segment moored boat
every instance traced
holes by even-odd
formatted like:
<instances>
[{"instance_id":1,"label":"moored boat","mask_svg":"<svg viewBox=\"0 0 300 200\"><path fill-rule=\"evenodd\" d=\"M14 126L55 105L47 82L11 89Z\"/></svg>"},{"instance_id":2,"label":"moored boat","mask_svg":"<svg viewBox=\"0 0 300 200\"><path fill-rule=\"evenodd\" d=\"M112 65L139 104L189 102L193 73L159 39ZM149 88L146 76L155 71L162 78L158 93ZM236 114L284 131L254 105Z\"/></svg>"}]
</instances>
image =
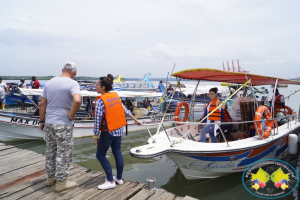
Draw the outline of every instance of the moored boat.
<instances>
[{"instance_id":1,"label":"moored boat","mask_svg":"<svg viewBox=\"0 0 300 200\"><path fill-rule=\"evenodd\" d=\"M218 123L219 127L228 124L232 124L238 127L238 129L242 126L247 137L234 141L227 141L225 137L222 129L220 129L220 136L225 142L212 143L200 142L200 132L205 123L181 123L181 125L159 132L148 139L148 144L130 149L130 153L133 157L144 158L159 156L165 154L174 161L187 179L212 178L223 176L231 173L244 171L249 165L263 159L273 158L280 159L288 153L290 148L299 141L300 125L299 111L297 117L289 114L283 117L286 122L279 124L280 118L267 118L267 122L271 121L275 127L271 131L263 130L261 134L260 126L264 120L258 120L246 118L241 118L241 109L235 109L230 113L241 120L234 122L224 122ZM294 81L273 77L235 72L228 72L220 70L202 68L181 71L173 74L174 77L195 80L205 80L210 81L227 82L252 86L276 84L291 84L300 85L300 81ZM256 98L251 97L246 101L237 99L239 106L244 102L249 106L254 109L249 113L253 113L260 108ZM255 131L256 135L249 137L248 133ZM274 101L270 110L274 111Z\"/></svg>"},{"instance_id":2,"label":"moored boat","mask_svg":"<svg viewBox=\"0 0 300 200\"><path fill-rule=\"evenodd\" d=\"M43 139L43 132L39 128L39 120L38 116L34 117L32 113L23 113L4 111L0 111L0 140L3 141L24 140L28 140ZM73 133L75 138L86 137L93 136L94 121L92 116L86 115L81 116L77 116L74 122L74 131ZM145 115L139 114L138 120L145 125L154 123L161 122L163 116L165 125L169 126L172 124L167 121L173 121L174 117L172 113L164 115L156 112L151 115ZM161 93L149 92L137 92L121 91L117 91L120 97L152 97L161 96ZM144 130L148 128L147 126L139 126L135 124L133 120L129 118L127 121L127 128L128 132L136 131L140 130ZM21 93L28 95L41 95L43 90L41 89L20 89ZM81 91L81 96L94 97L99 96L99 94L95 92L85 91Z\"/></svg>"}]
</instances>

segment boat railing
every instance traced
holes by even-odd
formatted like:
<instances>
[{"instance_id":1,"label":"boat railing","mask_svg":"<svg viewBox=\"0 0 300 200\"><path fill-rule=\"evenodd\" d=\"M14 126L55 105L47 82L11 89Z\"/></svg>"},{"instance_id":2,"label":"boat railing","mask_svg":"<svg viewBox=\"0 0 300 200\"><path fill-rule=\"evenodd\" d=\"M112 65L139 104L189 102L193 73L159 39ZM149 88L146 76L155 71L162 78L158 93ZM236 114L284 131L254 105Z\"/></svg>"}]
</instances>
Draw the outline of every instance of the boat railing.
<instances>
[{"instance_id":1,"label":"boat railing","mask_svg":"<svg viewBox=\"0 0 300 200\"><path fill-rule=\"evenodd\" d=\"M186 124L191 124L196 126L198 125L202 125L215 124L219 126L219 129L221 133L224 140L227 144L229 146L228 142L226 139L225 135L222 130L221 125L226 124L239 124L252 123L256 124L257 122L261 122L272 121L273 123L273 127L277 127L272 129L271 133L267 138L263 138L263 137L264 136L259 134L259 139L263 139L265 140L278 134L279 134L278 127L278 125L276 126L275 122L283 119L287 119L286 125L290 132L292 130L291 123L294 118L295 121L299 121L299 113L298 115L298 119L295 119L293 115L287 115L283 117L278 117L271 119L254 120L250 121L230 122L213 123L209 123L189 122L180 122L181 125ZM146 126L147 129L153 141L155 142L156 138L155 140L153 140L153 136L150 131L149 132L148 126L158 126L163 124L161 123L152 123L150 124L143 124L140 126ZM172 146L176 143L172 143L166 130L162 125L163 130L168 138L168 139L170 142L171 146ZM178 124L178 122L176 121L168 121L162 123L173 123ZM258 126L257 129L255 130L258 130ZM300 112L300 107L299 110ZM180 138L181 139L183 136Z\"/></svg>"}]
</instances>

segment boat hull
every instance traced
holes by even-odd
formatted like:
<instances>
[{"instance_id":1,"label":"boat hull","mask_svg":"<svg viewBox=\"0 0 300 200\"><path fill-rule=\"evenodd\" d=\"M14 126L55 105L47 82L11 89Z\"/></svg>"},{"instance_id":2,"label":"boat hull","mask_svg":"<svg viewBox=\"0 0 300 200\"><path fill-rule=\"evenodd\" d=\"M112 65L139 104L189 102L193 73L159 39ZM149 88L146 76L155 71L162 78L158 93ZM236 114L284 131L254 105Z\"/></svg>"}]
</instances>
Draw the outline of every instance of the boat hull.
<instances>
[{"instance_id":1,"label":"boat hull","mask_svg":"<svg viewBox=\"0 0 300 200\"><path fill-rule=\"evenodd\" d=\"M205 154L207 153L197 153L193 154L185 153L181 154L175 153L170 153L166 154L169 158L173 160L183 173L187 180L188 179L215 178L236 172L242 172L251 164L262 159L280 159L285 156L288 152L287 144L288 138L288 134L286 136L271 143L263 146L245 150L233 152L217 153Z\"/></svg>"},{"instance_id":2,"label":"boat hull","mask_svg":"<svg viewBox=\"0 0 300 200\"><path fill-rule=\"evenodd\" d=\"M153 143L151 137L148 141L149 144L131 149L130 154L135 157L144 158L148 158L158 156L165 154L175 163L182 172L186 179L193 179L214 178L237 172L242 172L251 164L260 160L267 159L281 159L288 154L288 139L290 134L297 134L299 143L300 123L298 122L291 122L289 126L284 125L278 128L279 133L265 140L260 140L258 136L236 141L229 142L229 146L225 143L210 143L196 142L199 140L193 141L186 138L180 143L170 146L170 142L167 138L165 133L161 132L155 142ZM183 133L189 130L191 134L198 133L196 129L187 128L185 124L176 128L171 128L166 131L168 134L171 141L176 141L173 136L179 132Z\"/></svg>"},{"instance_id":3,"label":"boat hull","mask_svg":"<svg viewBox=\"0 0 300 200\"><path fill-rule=\"evenodd\" d=\"M0 112L0 141L4 141L27 140L36 140L43 139L44 134L39 128L39 118L32 118L23 116L19 116L11 113L1 114ZM74 122L74 127L73 132L74 138L89 137L93 136L94 121L90 120L79 120ZM128 132L132 132L137 131L144 130L147 128L144 126L139 126L135 124L133 120L129 119L131 120L127 120L128 128ZM157 116L152 116L146 117L138 119L143 123L146 124L156 123L154 122L160 122L162 116ZM168 115L165 117L164 126L170 126L173 125L167 121L173 120L173 115ZM148 126L149 129L157 127L155 126ZM125 133L126 128L127 127L123 127Z\"/></svg>"}]
</instances>

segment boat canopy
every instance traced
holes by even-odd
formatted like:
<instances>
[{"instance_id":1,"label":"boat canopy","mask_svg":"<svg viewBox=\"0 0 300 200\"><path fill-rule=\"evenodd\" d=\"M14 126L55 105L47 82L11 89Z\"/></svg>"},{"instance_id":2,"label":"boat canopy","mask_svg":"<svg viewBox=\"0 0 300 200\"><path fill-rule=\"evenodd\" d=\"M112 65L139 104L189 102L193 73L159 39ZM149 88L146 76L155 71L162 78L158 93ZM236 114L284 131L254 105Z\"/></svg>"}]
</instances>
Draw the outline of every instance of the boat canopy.
<instances>
[{"instance_id":1,"label":"boat canopy","mask_svg":"<svg viewBox=\"0 0 300 200\"><path fill-rule=\"evenodd\" d=\"M268 85L275 84L277 79L278 79L278 84L291 84L300 85L300 81L291 80L287 79L280 78L268 76L259 75L246 73L237 72L233 72L215 69L205 68L196 68L194 69L190 69L177 72L172 74L172 76L185 79L198 80L214 81L219 82L242 84L246 82L247 81L246 77L251 80L253 86L262 85Z\"/></svg>"},{"instance_id":2,"label":"boat canopy","mask_svg":"<svg viewBox=\"0 0 300 200\"><path fill-rule=\"evenodd\" d=\"M111 91L118 93L119 97L161 97L162 95L162 93L154 92L141 92L123 91ZM42 95L43 89L21 89L19 88L21 94L30 95ZM100 95L102 95L96 92L92 91L81 90L83 91L80 91L81 96L84 96L95 97Z\"/></svg>"}]
</instances>

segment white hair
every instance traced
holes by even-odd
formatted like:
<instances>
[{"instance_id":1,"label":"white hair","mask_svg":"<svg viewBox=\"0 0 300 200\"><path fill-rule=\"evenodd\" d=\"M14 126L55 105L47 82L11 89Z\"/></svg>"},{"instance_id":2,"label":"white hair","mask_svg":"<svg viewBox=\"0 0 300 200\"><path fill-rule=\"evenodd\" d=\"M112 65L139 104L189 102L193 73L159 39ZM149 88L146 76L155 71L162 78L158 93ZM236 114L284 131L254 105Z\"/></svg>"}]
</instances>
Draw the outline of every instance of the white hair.
<instances>
[{"instance_id":1,"label":"white hair","mask_svg":"<svg viewBox=\"0 0 300 200\"><path fill-rule=\"evenodd\" d=\"M77 67L75 63L73 62L66 62L63 68L64 71L68 71L72 72L77 71Z\"/></svg>"}]
</instances>

